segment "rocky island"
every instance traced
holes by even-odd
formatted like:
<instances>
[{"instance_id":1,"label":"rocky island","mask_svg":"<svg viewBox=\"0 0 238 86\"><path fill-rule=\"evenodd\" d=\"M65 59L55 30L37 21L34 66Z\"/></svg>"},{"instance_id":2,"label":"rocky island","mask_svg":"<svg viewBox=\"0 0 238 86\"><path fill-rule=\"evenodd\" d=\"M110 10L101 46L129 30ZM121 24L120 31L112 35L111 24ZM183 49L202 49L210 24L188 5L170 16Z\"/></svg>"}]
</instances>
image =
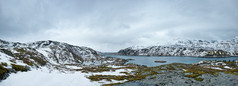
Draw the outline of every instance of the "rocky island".
<instances>
[{"instance_id":1,"label":"rocky island","mask_svg":"<svg viewBox=\"0 0 238 86\"><path fill-rule=\"evenodd\" d=\"M160 63L166 63L167 61L156 60L156 61L153 62Z\"/></svg>"}]
</instances>

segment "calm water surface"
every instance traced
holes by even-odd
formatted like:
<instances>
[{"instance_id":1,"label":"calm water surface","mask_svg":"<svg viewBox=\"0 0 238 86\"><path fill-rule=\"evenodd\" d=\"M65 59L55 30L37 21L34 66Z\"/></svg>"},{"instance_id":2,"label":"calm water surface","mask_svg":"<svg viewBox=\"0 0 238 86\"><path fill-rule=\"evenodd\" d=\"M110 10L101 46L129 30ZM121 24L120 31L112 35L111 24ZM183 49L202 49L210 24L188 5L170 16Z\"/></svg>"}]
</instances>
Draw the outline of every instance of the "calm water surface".
<instances>
[{"instance_id":1,"label":"calm water surface","mask_svg":"<svg viewBox=\"0 0 238 86\"><path fill-rule=\"evenodd\" d=\"M153 66L157 66L165 64L176 63L186 63L184 64L198 63L199 61L208 60L228 60L226 61L230 60L234 60L238 61L238 57L221 57L223 58L215 57L206 58L202 57L186 57L170 56L130 56L114 55L105 55L103 56L108 56L120 58L127 59L133 59L135 60L131 60L127 63L133 63L142 65ZM153 61L157 61L155 60L159 60L168 61L165 63L156 63Z\"/></svg>"}]
</instances>

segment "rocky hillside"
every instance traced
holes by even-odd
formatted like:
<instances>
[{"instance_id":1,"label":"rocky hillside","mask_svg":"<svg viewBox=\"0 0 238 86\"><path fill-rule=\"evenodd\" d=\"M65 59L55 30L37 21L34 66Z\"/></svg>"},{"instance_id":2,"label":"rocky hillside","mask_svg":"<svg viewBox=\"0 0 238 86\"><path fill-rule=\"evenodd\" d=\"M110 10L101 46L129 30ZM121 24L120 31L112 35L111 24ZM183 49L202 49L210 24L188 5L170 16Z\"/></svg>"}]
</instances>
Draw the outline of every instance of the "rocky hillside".
<instances>
[{"instance_id":1,"label":"rocky hillside","mask_svg":"<svg viewBox=\"0 0 238 86\"><path fill-rule=\"evenodd\" d=\"M85 47L81 47L55 41L49 41L51 40L45 41L40 41L29 43L10 42L0 40L0 46L1 52L6 54L12 57L14 57L14 59L25 59L34 60L34 62L38 62L39 65L44 65L44 63L59 64L81 64L85 62L94 62L99 60L103 56L100 56L98 52L90 48ZM41 62L36 61L36 60L40 60Z\"/></svg>"},{"instance_id":2,"label":"rocky hillside","mask_svg":"<svg viewBox=\"0 0 238 86\"><path fill-rule=\"evenodd\" d=\"M223 57L234 56L238 56L238 37L236 37L230 40L224 41L211 40L213 41L201 40L193 40L177 41L174 43L170 43L167 45L163 45L144 47L128 47L130 48L123 49L118 52L121 55L132 55L136 56L140 55L151 56L186 56L205 57Z\"/></svg>"},{"instance_id":3,"label":"rocky hillside","mask_svg":"<svg viewBox=\"0 0 238 86\"><path fill-rule=\"evenodd\" d=\"M99 55L99 52L96 51L90 48L85 47L81 47L55 41L49 41L51 40L45 41L40 41L29 43L10 42L2 40L0 40L0 81L5 78L9 76L9 73L20 71L28 71L32 69L30 68L37 68L46 67L50 69L58 68L58 66L65 65L75 64L80 65L80 64L97 63L101 63L105 60L103 56Z\"/></svg>"}]
</instances>

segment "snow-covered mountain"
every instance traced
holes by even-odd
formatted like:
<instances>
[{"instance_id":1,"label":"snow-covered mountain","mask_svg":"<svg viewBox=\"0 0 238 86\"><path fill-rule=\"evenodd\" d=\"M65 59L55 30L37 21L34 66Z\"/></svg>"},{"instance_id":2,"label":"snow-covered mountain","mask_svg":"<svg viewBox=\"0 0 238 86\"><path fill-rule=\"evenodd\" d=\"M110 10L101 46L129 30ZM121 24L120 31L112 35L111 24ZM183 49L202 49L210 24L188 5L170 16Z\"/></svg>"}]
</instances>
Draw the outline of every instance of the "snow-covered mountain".
<instances>
[{"instance_id":1,"label":"snow-covered mountain","mask_svg":"<svg viewBox=\"0 0 238 86\"><path fill-rule=\"evenodd\" d=\"M238 56L238 37L236 37L230 40L222 41L213 40L209 41L205 40L193 40L177 41L174 43L168 43L168 45L149 46L147 47L131 47L124 49L120 50L118 53L122 55L132 55L139 56L137 55L154 56L187 56L206 57L221 57L234 56Z\"/></svg>"},{"instance_id":2,"label":"snow-covered mountain","mask_svg":"<svg viewBox=\"0 0 238 86\"><path fill-rule=\"evenodd\" d=\"M90 48L86 47L81 47L55 41L47 40L49 41L40 41L29 43L10 42L4 41L5 40L0 40L0 46L1 52L5 53L10 56L14 57L15 59L28 58L33 60L40 59L43 61L41 62L46 61L48 64L48 62L52 64L81 64L84 62L91 62L98 61L98 60L103 57L96 51ZM35 62L37 62L36 60ZM42 63L41 65L43 65Z\"/></svg>"},{"instance_id":3,"label":"snow-covered mountain","mask_svg":"<svg viewBox=\"0 0 238 86\"><path fill-rule=\"evenodd\" d=\"M27 71L31 69L31 68L38 69L36 68L46 67L50 69L53 69L61 65L79 64L96 63L100 63L103 61L105 61L104 57L99 54L99 52L87 47L81 47L55 41L49 41L51 40L45 41L40 41L29 43L10 42L2 40L0 40L0 81L5 78L12 72L23 71Z\"/></svg>"}]
</instances>

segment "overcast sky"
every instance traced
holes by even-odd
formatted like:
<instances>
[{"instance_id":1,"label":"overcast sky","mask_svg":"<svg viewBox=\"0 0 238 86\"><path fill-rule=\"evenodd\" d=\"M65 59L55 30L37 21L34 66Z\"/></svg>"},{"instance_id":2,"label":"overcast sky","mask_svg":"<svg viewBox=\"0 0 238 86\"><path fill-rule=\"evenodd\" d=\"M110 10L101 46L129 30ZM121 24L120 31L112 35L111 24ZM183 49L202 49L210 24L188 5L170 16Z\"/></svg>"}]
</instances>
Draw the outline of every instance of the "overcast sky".
<instances>
[{"instance_id":1,"label":"overcast sky","mask_svg":"<svg viewBox=\"0 0 238 86\"><path fill-rule=\"evenodd\" d=\"M208 40L215 39L223 40L230 39L238 35L238 0L0 0L0 39L9 41L30 42L42 40L52 40L64 42L80 46L87 46L99 51L117 51L123 48L135 45L151 45L178 38L191 39L204 39Z\"/></svg>"}]
</instances>

